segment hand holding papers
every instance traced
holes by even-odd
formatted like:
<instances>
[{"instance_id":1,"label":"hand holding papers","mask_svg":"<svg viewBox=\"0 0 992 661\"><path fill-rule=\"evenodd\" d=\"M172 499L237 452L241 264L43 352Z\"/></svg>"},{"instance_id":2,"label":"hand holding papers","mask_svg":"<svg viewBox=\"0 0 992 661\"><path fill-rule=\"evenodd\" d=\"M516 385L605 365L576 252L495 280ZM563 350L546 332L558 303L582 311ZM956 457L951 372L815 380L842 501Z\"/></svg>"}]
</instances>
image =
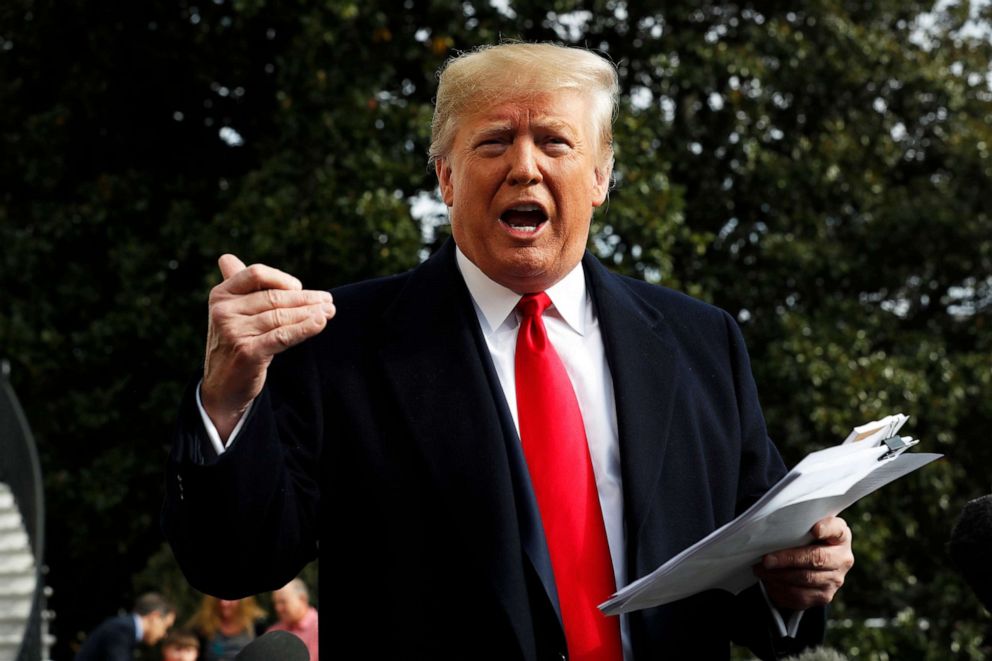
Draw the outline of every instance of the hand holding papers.
<instances>
[{"instance_id":1,"label":"hand holding papers","mask_svg":"<svg viewBox=\"0 0 992 661\"><path fill-rule=\"evenodd\" d=\"M898 414L855 428L843 444L810 454L744 513L671 559L655 571L620 590L600 607L606 614L617 614L665 604L708 589L722 589L735 594L757 582L751 567L767 553L808 544L812 541L810 528L824 517L835 515L864 496L892 481L933 461L943 455L919 453L903 454L918 441L895 435L908 418Z\"/></svg>"}]
</instances>

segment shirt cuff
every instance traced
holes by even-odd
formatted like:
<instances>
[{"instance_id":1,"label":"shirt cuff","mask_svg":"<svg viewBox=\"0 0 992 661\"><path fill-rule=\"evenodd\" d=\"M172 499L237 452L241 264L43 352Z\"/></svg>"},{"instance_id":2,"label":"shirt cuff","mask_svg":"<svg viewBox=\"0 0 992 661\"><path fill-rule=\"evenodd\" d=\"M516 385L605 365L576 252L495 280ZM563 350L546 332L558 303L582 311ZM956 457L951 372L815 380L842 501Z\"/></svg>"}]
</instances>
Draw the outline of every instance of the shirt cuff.
<instances>
[{"instance_id":1,"label":"shirt cuff","mask_svg":"<svg viewBox=\"0 0 992 661\"><path fill-rule=\"evenodd\" d=\"M205 430L213 448L218 456L224 453L234 442L254 404L254 399L250 404L239 420L229 436L226 447L221 440L217 430L203 406L200 394L201 380L196 389L196 402Z\"/></svg>"},{"instance_id":2,"label":"shirt cuff","mask_svg":"<svg viewBox=\"0 0 992 661\"><path fill-rule=\"evenodd\" d=\"M798 629L803 615L805 611L801 610L791 612L787 622L782 616L780 612L770 599L762 582L759 581L760 588L766 602L770 610L778 632L780 637L796 638L798 634Z\"/></svg>"}]
</instances>

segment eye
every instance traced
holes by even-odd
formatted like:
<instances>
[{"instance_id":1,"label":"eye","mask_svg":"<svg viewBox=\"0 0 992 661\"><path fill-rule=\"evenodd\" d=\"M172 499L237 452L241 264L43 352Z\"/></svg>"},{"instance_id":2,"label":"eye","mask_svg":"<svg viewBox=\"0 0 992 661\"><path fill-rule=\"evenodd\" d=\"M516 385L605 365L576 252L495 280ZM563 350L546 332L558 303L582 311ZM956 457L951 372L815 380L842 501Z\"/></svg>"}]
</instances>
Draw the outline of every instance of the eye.
<instances>
[{"instance_id":1,"label":"eye","mask_svg":"<svg viewBox=\"0 0 992 661\"><path fill-rule=\"evenodd\" d=\"M545 150L551 153L564 153L572 148L572 144L570 140L563 136L557 135L552 135L544 138L543 143Z\"/></svg>"},{"instance_id":2,"label":"eye","mask_svg":"<svg viewBox=\"0 0 992 661\"><path fill-rule=\"evenodd\" d=\"M488 156L497 155L505 151L508 143L504 138L491 136L481 138L475 142L473 149L478 153L484 156Z\"/></svg>"}]
</instances>

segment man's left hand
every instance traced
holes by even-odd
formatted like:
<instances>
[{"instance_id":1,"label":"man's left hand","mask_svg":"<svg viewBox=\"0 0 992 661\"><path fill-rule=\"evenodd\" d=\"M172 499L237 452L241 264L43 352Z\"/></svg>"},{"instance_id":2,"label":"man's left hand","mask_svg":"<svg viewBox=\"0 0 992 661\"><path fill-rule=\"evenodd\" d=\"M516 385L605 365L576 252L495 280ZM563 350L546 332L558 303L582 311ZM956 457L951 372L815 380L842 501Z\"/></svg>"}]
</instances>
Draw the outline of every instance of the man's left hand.
<instances>
[{"instance_id":1,"label":"man's left hand","mask_svg":"<svg viewBox=\"0 0 992 661\"><path fill-rule=\"evenodd\" d=\"M827 517L816 523L811 530L814 540L810 545L779 551L765 555L760 563L754 566L755 575L763 582L769 598L776 607L794 610L802 610L829 603L844 582L844 577L855 562L851 547L852 533L844 520L838 517Z\"/></svg>"}]
</instances>

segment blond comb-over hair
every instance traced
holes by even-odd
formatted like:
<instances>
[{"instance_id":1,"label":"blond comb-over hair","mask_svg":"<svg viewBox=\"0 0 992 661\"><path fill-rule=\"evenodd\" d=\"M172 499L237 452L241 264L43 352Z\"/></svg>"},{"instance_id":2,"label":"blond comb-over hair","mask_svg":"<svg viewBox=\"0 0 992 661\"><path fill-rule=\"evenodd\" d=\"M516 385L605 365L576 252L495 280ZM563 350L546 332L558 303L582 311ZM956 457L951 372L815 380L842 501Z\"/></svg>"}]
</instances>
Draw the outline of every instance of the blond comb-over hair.
<instances>
[{"instance_id":1,"label":"blond comb-over hair","mask_svg":"<svg viewBox=\"0 0 992 661\"><path fill-rule=\"evenodd\" d=\"M619 87L616 69L607 59L589 50L547 43L522 43L513 42L481 47L449 59L441 69L433 119L429 164L447 156L451 149L459 118L499 101L531 97L566 90L573 90L588 96L593 130L598 139L601 166L612 169L613 155L613 120L616 114Z\"/></svg>"}]
</instances>

